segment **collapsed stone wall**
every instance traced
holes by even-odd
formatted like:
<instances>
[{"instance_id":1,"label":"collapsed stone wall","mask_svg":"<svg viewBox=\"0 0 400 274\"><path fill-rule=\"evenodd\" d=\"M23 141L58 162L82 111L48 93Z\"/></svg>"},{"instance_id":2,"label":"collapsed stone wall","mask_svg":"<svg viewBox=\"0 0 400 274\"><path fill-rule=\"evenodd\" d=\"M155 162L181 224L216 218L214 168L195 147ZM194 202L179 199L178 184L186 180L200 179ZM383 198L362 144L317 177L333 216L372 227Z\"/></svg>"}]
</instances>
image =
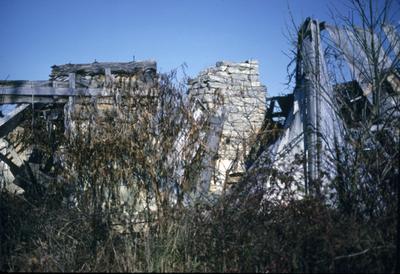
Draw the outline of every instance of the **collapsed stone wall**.
<instances>
[{"instance_id":1,"label":"collapsed stone wall","mask_svg":"<svg viewBox=\"0 0 400 274\"><path fill-rule=\"evenodd\" d=\"M222 105L225 113L222 132L220 138L217 152L214 156L215 173L211 182L209 191L212 193L220 194L227 185L235 182L245 170L244 161L249 152L257 133L260 129L263 123L266 109L266 87L260 84L258 61L248 60L244 62L236 63L222 61L216 63L216 67L206 69L199 74L197 78L189 81L189 99L192 104L199 102L207 109L211 111Z\"/></svg>"}]
</instances>

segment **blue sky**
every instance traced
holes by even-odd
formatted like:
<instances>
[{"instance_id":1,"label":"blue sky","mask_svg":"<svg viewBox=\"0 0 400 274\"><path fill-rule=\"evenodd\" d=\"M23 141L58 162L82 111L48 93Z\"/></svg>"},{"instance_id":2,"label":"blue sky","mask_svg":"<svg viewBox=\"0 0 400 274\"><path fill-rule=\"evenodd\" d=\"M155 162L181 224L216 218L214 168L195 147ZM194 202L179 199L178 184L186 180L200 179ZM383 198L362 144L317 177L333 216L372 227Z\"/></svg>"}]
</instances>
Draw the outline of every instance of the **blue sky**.
<instances>
[{"instance_id":1,"label":"blue sky","mask_svg":"<svg viewBox=\"0 0 400 274\"><path fill-rule=\"evenodd\" d=\"M90 1L0 0L0 79L14 80L18 79L37 80L47 79L53 64L82 63L97 61L131 61L135 55L136 60L153 59L157 61L159 71L166 72L186 62L188 75L193 77L201 70L214 65L218 60L241 61L252 58L259 60L261 82L267 86L269 95L285 94L286 67L290 60L284 53L291 49L286 36L286 24L290 25L289 6L296 23L300 24L305 17L314 16L321 20L330 20L329 6L336 5L335 1L321 0L316 1L306 0L299 1L293 0L234 0L192 1L188 0Z\"/></svg>"}]
</instances>

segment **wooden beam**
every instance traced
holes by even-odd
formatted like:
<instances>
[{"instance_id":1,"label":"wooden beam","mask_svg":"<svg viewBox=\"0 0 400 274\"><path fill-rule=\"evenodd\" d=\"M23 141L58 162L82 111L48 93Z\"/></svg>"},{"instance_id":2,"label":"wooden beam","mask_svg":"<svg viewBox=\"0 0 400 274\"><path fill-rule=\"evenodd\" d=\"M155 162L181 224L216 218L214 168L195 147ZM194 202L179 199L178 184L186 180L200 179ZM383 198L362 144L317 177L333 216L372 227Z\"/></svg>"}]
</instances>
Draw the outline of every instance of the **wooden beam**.
<instances>
[{"instance_id":1,"label":"wooden beam","mask_svg":"<svg viewBox=\"0 0 400 274\"><path fill-rule=\"evenodd\" d=\"M120 73L133 74L139 70L143 70L152 69L156 72L157 66L155 61L143 61L141 62L97 62L86 64L74 64L56 65L52 66L52 70L51 77L53 79L60 76L67 76L70 74L68 73L86 74L90 75L103 74L105 69L105 68L109 68L111 72L116 73Z\"/></svg>"},{"instance_id":2,"label":"wooden beam","mask_svg":"<svg viewBox=\"0 0 400 274\"><path fill-rule=\"evenodd\" d=\"M0 104L34 104L41 103L46 104L50 103L59 104L65 104L69 98L65 96L60 97L56 96L34 96L32 99L32 95L21 95L17 96L9 95L0 95ZM88 98L90 97L86 97L84 98Z\"/></svg>"},{"instance_id":3,"label":"wooden beam","mask_svg":"<svg viewBox=\"0 0 400 274\"><path fill-rule=\"evenodd\" d=\"M64 104L68 102L69 97L65 96L60 97L58 96L35 96L33 97L28 95L26 96L11 96L5 95L7 96L1 96L0 102L0 106L2 104L21 104L25 103L30 104ZM97 98L97 102L103 104L113 104L115 100L113 95L103 96ZM81 104L91 103L91 97L75 97L75 102ZM141 98L152 98L150 97L146 97L142 96Z\"/></svg>"},{"instance_id":4,"label":"wooden beam","mask_svg":"<svg viewBox=\"0 0 400 274\"><path fill-rule=\"evenodd\" d=\"M75 84L75 80L76 76L75 78L75 73L69 73L69 88L74 89L75 89L76 85Z\"/></svg>"},{"instance_id":5,"label":"wooden beam","mask_svg":"<svg viewBox=\"0 0 400 274\"><path fill-rule=\"evenodd\" d=\"M33 81L29 80L1 80L0 83L0 87L44 87L51 86L52 82L53 81L43 80L37 80Z\"/></svg>"},{"instance_id":6,"label":"wooden beam","mask_svg":"<svg viewBox=\"0 0 400 274\"><path fill-rule=\"evenodd\" d=\"M18 106L15 109L8 113L3 117L0 118L0 137L2 137L6 135L15 128L18 124L23 112L27 110L29 106L29 104L22 104Z\"/></svg>"},{"instance_id":7,"label":"wooden beam","mask_svg":"<svg viewBox=\"0 0 400 274\"><path fill-rule=\"evenodd\" d=\"M52 87L40 87L23 86L19 87L0 87L0 95L25 96L29 95L30 96L34 95L35 96L102 96L104 91L102 88L70 88L56 87L58 88ZM1 98L0 101L1 103Z\"/></svg>"}]
</instances>

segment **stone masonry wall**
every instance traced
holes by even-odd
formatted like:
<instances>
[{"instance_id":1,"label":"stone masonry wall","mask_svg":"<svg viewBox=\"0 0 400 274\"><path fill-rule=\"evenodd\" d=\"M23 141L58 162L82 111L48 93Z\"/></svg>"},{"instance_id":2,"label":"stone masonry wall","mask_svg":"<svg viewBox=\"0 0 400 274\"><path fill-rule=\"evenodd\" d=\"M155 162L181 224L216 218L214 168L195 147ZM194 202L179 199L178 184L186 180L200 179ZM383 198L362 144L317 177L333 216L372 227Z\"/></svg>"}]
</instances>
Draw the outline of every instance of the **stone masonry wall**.
<instances>
[{"instance_id":1,"label":"stone masonry wall","mask_svg":"<svg viewBox=\"0 0 400 274\"><path fill-rule=\"evenodd\" d=\"M241 174L245 171L244 162L246 156L249 152L257 132L261 127L264 119L266 100L266 89L259 81L258 61L249 60L241 63L235 63L222 61L216 63L216 67L209 68L201 72L197 78L189 81L189 95L191 103L197 100L203 104L207 109L211 110L216 107L216 104L223 104L225 111L225 118L215 163L215 173L211 182L209 191L217 194L221 193L226 186L237 181ZM215 100L219 98L218 102Z\"/></svg>"}]
</instances>

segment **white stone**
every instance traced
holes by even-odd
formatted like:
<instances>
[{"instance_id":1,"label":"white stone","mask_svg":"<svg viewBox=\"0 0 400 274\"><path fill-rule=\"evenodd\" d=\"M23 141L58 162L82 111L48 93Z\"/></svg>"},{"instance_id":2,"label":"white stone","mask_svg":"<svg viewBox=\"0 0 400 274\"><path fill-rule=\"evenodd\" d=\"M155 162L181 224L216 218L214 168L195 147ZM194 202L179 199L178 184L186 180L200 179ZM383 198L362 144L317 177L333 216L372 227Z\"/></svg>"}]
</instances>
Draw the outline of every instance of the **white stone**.
<instances>
[{"instance_id":1,"label":"white stone","mask_svg":"<svg viewBox=\"0 0 400 274\"><path fill-rule=\"evenodd\" d=\"M258 87L256 86L261 86L261 83L259 82L251 82L251 86Z\"/></svg>"},{"instance_id":2,"label":"white stone","mask_svg":"<svg viewBox=\"0 0 400 274\"><path fill-rule=\"evenodd\" d=\"M207 75L209 76L205 77L205 80L223 83L227 82L227 78L222 76L211 75Z\"/></svg>"},{"instance_id":3,"label":"white stone","mask_svg":"<svg viewBox=\"0 0 400 274\"><path fill-rule=\"evenodd\" d=\"M222 66L219 66L217 71L225 71L227 68L228 67L224 65L220 65Z\"/></svg>"},{"instance_id":4,"label":"white stone","mask_svg":"<svg viewBox=\"0 0 400 274\"><path fill-rule=\"evenodd\" d=\"M224 71L218 71L214 74L221 77L229 78L230 75L226 72Z\"/></svg>"},{"instance_id":5,"label":"white stone","mask_svg":"<svg viewBox=\"0 0 400 274\"><path fill-rule=\"evenodd\" d=\"M233 80L246 81L250 80L248 79L248 75L244 74L232 74L231 76Z\"/></svg>"},{"instance_id":6,"label":"white stone","mask_svg":"<svg viewBox=\"0 0 400 274\"><path fill-rule=\"evenodd\" d=\"M223 88L221 89L227 88L228 85L223 83L217 82L209 82L208 85L208 87L213 88Z\"/></svg>"},{"instance_id":7,"label":"white stone","mask_svg":"<svg viewBox=\"0 0 400 274\"><path fill-rule=\"evenodd\" d=\"M225 70L229 73L234 74L239 74L243 72L238 68L233 67L229 67Z\"/></svg>"},{"instance_id":8,"label":"white stone","mask_svg":"<svg viewBox=\"0 0 400 274\"><path fill-rule=\"evenodd\" d=\"M259 77L254 75L250 75L248 76L250 81L253 82L259 82Z\"/></svg>"}]
</instances>

